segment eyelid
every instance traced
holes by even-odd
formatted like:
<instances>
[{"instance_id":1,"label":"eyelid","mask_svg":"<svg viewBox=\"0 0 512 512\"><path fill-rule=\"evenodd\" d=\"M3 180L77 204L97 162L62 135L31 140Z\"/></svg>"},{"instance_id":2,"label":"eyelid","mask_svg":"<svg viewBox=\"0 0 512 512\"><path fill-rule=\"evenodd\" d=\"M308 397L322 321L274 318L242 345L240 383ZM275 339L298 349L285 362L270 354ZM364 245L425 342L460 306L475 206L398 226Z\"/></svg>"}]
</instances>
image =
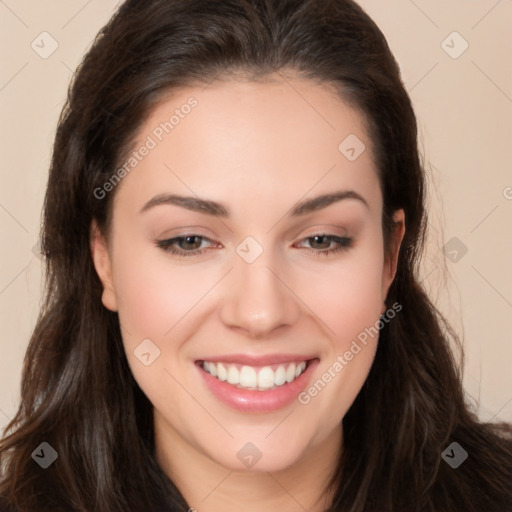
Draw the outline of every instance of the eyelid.
<instances>
[{"instance_id":1,"label":"eyelid","mask_svg":"<svg viewBox=\"0 0 512 512\"><path fill-rule=\"evenodd\" d=\"M177 238L195 235L196 236L200 236L205 238L209 238L215 236L213 231L205 226L195 224L197 225L183 225L178 228L174 228L167 230L163 231L161 235L159 235L159 240L168 240L173 238Z\"/></svg>"},{"instance_id":2,"label":"eyelid","mask_svg":"<svg viewBox=\"0 0 512 512\"><path fill-rule=\"evenodd\" d=\"M305 230L303 229L298 231L296 235L292 238L298 238L302 239L320 235L330 236L347 237L349 236L349 229L340 225L334 224L327 224L323 223L321 224L317 224L310 226Z\"/></svg>"}]
</instances>

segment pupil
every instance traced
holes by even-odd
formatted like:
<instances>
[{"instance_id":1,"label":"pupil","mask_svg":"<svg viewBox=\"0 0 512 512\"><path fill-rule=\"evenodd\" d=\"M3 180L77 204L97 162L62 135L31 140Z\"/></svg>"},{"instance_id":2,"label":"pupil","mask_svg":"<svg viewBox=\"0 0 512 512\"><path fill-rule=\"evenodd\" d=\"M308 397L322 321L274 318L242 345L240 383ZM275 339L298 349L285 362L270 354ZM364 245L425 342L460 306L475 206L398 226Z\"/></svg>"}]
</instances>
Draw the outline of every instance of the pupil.
<instances>
[{"instance_id":1,"label":"pupil","mask_svg":"<svg viewBox=\"0 0 512 512\"><path fill-rule=\"evenodd\" d=\"M326 236L318 236L318 235L314 237L315 244L316 243L320 244L318 245L325 245L325 243L329 243ZM322 239L325 239L324 243L322 244Z\"/></svg>"},{"instance_id":2,"label":"pupil","mask_svg":"<svg viewBox=\"0 0 512 512\"><path fill-rule=\"evenodd\" d=\"M198 243L194 244L194 240L198 237L194 236L188 236L186 237L185 238L185 243L188 245L198 245L196 244Z\"/></svg>"}]
</instances>

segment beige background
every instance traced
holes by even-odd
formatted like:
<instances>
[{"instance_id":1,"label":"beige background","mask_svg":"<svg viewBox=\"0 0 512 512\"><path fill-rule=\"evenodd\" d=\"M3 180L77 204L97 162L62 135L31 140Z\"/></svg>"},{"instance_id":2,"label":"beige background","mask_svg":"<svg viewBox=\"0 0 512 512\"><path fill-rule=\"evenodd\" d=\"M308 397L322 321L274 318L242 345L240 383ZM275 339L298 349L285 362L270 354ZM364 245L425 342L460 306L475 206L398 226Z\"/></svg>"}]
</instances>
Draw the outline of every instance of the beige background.
<instances>
[{"instance_id":1,"label":"beige background","mask_svg":"<svg viewBox=\"0 0 512 512\"><path fill-rule=\"evenodd\" d=\"M510 56L512 52L512 2L508 0L359 0L381 28L401 66L405 84L412 97L419 120L422 147L430 178L431 212L429 243L423 269L423 282L465 340L466 364L464 383L469 397L473 397L481 419L512 420L512 229L512 70ZM0 0L0 25L1 43L0 96L1 119L0 230L2 241L0 249L0 429L17 409L23 356L38 314L43 266L32 249L37 243L49 158L55 127L72 73L100 27L109 19L118 2L114 0ZM57 43L58 47L47 59L39 55L50 50ZM463 256L460 248L464 246L469 250Z\"/></svg>"}]
</instances>

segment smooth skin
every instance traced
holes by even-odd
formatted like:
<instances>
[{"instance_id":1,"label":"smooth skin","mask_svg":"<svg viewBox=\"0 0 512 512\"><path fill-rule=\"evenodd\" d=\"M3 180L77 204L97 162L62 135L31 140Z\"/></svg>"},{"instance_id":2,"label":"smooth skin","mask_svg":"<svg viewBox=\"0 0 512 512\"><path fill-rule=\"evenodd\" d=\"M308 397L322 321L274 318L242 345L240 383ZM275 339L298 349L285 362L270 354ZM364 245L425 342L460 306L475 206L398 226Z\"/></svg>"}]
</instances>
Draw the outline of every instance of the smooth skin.
<instances>
[{"instance_id":1,"label":"smooth skin","mask_svg":"<svg viewBox=\"0 0 512 512\"><path fill-rule=\"evenodd\" d=\"M296 76L277 74L269 81L229 80L178 90L158 104L141 128L133 147L137 147L192 96L199 102L122 181L115 191L112 231L107 242L93 221L91 228L91 249L95 267L104 287L102 302L107 309L118 312L127 359L136 381L154 406L156 453L161 466L175 482L189 504L200 512L324 510L332 497L322 491L344 449L341 421L365 382L374 358L378 340L375 336L306 406L297 401L273 413L242 413L220 402L206 387L194 361L225 354L315 354L320 360L308 386L321 377L364 329L374 325L385 310L384 301L396 271L397 256L406 225L402 209L396 212L391 257L384 258L382 223L383 199L363 116L343 102L330 88ZM222 203L230 215L222 218L164 203L141 212L147 201L160 194L191 196ZM298 202L337 191L353 191L365 199L346 198L302 216L292 217L288 214ZM337 148L349 134L355 134L367 148L355 161L350 161ZM133 352L144 339L149 339L160 349L160 356L146 367ZM264 251L249 264L235 250L250 235ZM197 255L181 257L159 248L157 242L188 234L206 237L173 244L174 249ZM250 441L263 455L253 467L247 468L236 455ZM327 238L307 238L324 234L352 240L344 247ZM318 253L341 246L340 252Z\"/></svg>"}]
</instances>

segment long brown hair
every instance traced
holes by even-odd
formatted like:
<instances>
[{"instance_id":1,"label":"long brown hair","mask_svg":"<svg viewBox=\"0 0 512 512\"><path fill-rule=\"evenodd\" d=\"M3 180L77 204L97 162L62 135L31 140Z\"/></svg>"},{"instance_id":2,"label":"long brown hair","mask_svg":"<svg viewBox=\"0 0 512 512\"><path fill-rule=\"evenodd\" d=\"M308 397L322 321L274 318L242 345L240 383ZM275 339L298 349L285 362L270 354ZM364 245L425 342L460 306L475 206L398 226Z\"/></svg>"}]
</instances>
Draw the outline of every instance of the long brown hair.
<instances>
[{"instance_id":1,"label":"long brown hair","mask_svg":"<svg viewBox=\"0 0 512 512\"><path fill-rule=\"evenodd\" d=\"M41 244L47 266L44 302L24 360L20 406L0 443L1 495L5 509L25 512L52 510L99 512L187 510L187 503L155 459L152 406L133 378L124 352L117 314L107 310L101 303L102 287L92 263L89 240L91 220L96 219L103 232L108 235L114 191L99 199L93 192L107 181L123 161L136 132L158 101L176 87L206 83L238 73L254 80L286 69L321 83L334 85L343 100L356 107L367 120L384 199L383 232L388 242L393 211L404 208L407 229L399 256L398 271L387 298L387 304L401 303L403 311L382 328L375 360L364 386L344 418L344 451L331 483L334 494L331 512L512 511L512 426L480 423L465 401L460 364L452 353L451 342L463 352L460 342L421 288L417 275L425 234L425 178L418 152L416 119L397 65L380 30L353 0L127 0L97 37L77 71L58 125L45 200ZM48 442L58 453L57 462L42 470L30 456L41 442ZM458 442L470 456L455 470L440 457L451 442Z\"/></svg>"}]
</instances>

